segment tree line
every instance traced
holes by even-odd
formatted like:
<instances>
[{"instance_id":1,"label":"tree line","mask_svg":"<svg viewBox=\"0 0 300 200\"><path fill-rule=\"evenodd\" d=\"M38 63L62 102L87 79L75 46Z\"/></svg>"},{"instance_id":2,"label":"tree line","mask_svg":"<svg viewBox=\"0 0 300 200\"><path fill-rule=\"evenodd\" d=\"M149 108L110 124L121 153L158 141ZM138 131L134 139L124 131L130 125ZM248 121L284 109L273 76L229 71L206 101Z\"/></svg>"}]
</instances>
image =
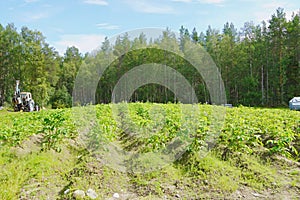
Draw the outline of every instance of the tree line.
<instances>
[{"instance_id":1,"label":"tree line","mask_svg":"<svg viewBox=\"0 0 300 200\"><path fill-rule=\"evenodd\" d=\"M167 64L183 75L193 87L200 102L210 102L210 97L205 82L188 61L184 59L184 55L188 54L186 44L192 43L203 47L213 59L222 77L226 91L227 101L235 105L266 106L270 107L281 106L287 106L288 100L295 96L299 96L300 78L300 12L296 13L288 20L283 9L279 7L268 21L257 25L252 22L246 22L239 31L232 23L226 23L221 31L209 26L206 32L197 32L196 27L191 31L184 27L180 27L178 37L167 28L159 38L153 39L141 34L135 38L131 38L126 33L116 38L113 44L106 38L99 50L83 56L76 47L69 47L63 56L59 55L55 49L45 42L45 38L40 31L33 31L23 27L19 33L13 24L9 24L5 27L0 25L0 93L2 101L9 102L14 90L15 80L20 80L22 89L31 92L36 102L42 106L50 105L54 108L61 107L70 107L72 103L72 95L77 73L84 74L85 79L78 84L84 88L95 85L96 89L85 89L82 93L83 98L95 98L95 103L107 103L111 101L112 94L114 87L123 75L136 66L147 63L154 63ZM137 89L131 97L131 101L174 102L178 101L172 91L158 84L148 84ZM99 66L106 65L107 60L111 61L107 69L99 74ZM171 48L173 53L167 53L161 49ZM125 51L129 53L122 54ZM101 76L100 80L96 79Z\"/></svg>"},{"instance_id":2,"label":"tree line","mask_svg":"<svg viewBox=\"0 0 300 200\"><path fill-rule=\"evenodd\" d=\"M71 97L75 76L84 58L80 53L78 49L74 47L68 47L63 57L58 52L45 41L45 38L41 32L24 27L22 27L19 33L13 23L3 27L0 23L0 101L2 105L5 102L10 103L15 89L16 80L20 80L20 85L21 91L31 92L36 103L41 106L51 105L54 107L67 107L71 105L72 101Z\"/></svg>"}]
</instances>

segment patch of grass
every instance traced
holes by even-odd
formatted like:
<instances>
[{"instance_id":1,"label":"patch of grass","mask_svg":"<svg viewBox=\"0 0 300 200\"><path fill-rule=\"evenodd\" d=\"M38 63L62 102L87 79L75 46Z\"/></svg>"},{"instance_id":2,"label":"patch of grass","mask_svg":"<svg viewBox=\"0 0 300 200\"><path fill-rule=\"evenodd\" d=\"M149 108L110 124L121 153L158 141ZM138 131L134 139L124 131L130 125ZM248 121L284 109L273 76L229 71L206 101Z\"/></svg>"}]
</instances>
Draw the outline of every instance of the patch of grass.
<instances>
[{"instance_id":1,"label":"patch of grass","mask_svg":"<svg viewBox=\"0 0 300 200\"><path fill-rule=\"evenodd\" d=\"M1 150L0 165L1 169L0 178L0 199L16 199L20 190L22 184L28 179L29 175L28 171L26 169L26 165L15 157L10 151L10 150L6 148L2 148Z\"/></svg>"},{"instance_id":2,"label":"patch of grass","mask_svg":"<svg viewBox=\"0 0 300 200\"><path fill-rule=\"evenodd\" d=\"M224 194L228 194L234 192L240 187L244 185L260 191L268 189L274 189L278 188L282 185L281 181L283 177L277 173L276 169L270 163L263 161L259 158L245 154L238 154L231 157L226 160L227 161L222 160L217 152L213 153L210 153L205 157L202 158L197 155L189 156L188 162L180 163L185 169L187 174L197 180L199 186L204 188L207 186L213 190L219 190Z\"/></svg>"},{"instance_id":3,"label":"patch of grass","mask_svg":"<svg viewBox=\"0 0 300 200\"><path fill-rule=\"evenodd\" d=\"M14 152L7 148L2 148L1 150L0 165L1 169L0 180L0 199L16 199L23 195L24 192L31 195L42 192L47 194L46 190L49 192L58 186L64 185L63 174L74 164L74 160L66 154L59 154L52 151L37 153L28 154L27 156L17 157Z\"/></svg>"},{"instance_id":4,"label":"patch of grass","mask_svg":"<svg viewBox=\"0 0 300 200\"><path fill-rule=\"evenodd\" d=\"M72 199L72 193L76 190L81 190L86 191L91 188L98 194L98 199L104 199L110 197L115 193L121 193L127 191L128 185L128 179L126 174L115 170L102 164L101 162L86 150L82 149L77 151L77 163L65 174L65 178L67 181L67 183L61 191L60 196L61 199ZM63 194L67 189L70 191L68 194Z\"/></svg>"},{"instance_id":5,"label":"patch of grass","mask_svg":"<svg viewBox=\"0 0 300 200\"><path fill-rule=\"evenodd\" d=\"M300 174L300 172L296 170L294 170L289 173L289 174L293 176L299 176Z\"/></svg>"},{"instance_id":6,"label":"patch of grass","mask_svg":"<svg viewBox=\"0 0 300 200\"><path fill-rule=\"evenodd\" d=\"M161 169L162 170L146 172L142 173L130 174L131 179L131 183L132 183L136 193L141 196L146 197L152 196L157 197L162 197L164 193L168 192L172 193L176 191L169 191L182 177L183 173L182 169L176 167L172 164L170 164Z\"/></svg>"},{"instance_id":7,"label":"patch of grass","mask_svg":"<svg viewBox=\"0 0 300 200\"><path fill-rule=\"evenodd\" d=\"M208 185L212 188L225 192L231 192L235 191L238 187L240 181L241 175L241 171L232 165L228 162L220 160L214 153L211 153L206 156L202 158L198 155L194 155L189 158L187 165L182 163L185 167L186 171L189 175L197 178L199 183L203 186Z\"/></svg>"},{"instance_id":8,"label":"patch of grass","mask_svg":"<svg viewBox=\"0 0 300 200\"><path fill-rule=\"evenodd\" d=\"M243 181L249 186L255 189L262 190L270 188L274 189L279 186L280 186L280 177L277 173L276 169L271 167L268 163L262 163L258 160L254 158L249 156L244 156L246 157L244 161L243 162L243 167L239 168L241 169Z\"/></svg>"}]
</instances>

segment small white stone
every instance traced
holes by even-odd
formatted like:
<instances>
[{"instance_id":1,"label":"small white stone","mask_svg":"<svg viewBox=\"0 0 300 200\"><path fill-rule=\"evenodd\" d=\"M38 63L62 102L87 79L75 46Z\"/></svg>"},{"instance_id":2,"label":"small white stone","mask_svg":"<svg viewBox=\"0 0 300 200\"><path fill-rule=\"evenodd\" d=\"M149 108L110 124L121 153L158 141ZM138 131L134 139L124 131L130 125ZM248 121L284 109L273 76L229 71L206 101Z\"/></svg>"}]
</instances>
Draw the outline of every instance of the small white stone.
<instances>
[{"instance_id":1,"label":"small white stone","mask_svg":"<svg viewBox=\"0 0 300 200\"><path fill-rule=\"evenodd\" d=\"M92 199L96 199L98 196L96 192L92 189L88 189L86 193L88 197L90 197Z\"/></svg>"},{"instance_id":2,"label":"small white stone","mask_svg":"<svg viewBox=\"0 0 300 200\"><path fill-rule=\"evenodd\" d=\"M265 196L258 193L252 193L253 196L258 197L263 197Z\"/></svg>"},{"instance_id":3,"label":"small white stone","mask_svg":"<svg viewBox=\"0 0 300 200\"><path fill-rule=\"evenodd\" d=\"M118 193L114 193L113 196L113 198L117 198L116 199L120 198L120 195Z\"/></svg>"},{"instance_id":4,"label":"small white stone","mask_svg":"<svg viewBox=\"0 0 300 200\"><path fill-rule=\"evenodd\" d=\"M70 189L68 189L64 191L64 193L65 195L69 193L70 191Z\"/></svg>"},{"instance_id":5,"label":"small white stone","mask_svg":"<svg viewBox=\"0 0 300 200\"><path fill-rule=\"evenodd\" d=\"M73 192L73 197L76 199L80 199L85 197L85 192L81 190L77 190Z\"/></svg>"}]
</instances>

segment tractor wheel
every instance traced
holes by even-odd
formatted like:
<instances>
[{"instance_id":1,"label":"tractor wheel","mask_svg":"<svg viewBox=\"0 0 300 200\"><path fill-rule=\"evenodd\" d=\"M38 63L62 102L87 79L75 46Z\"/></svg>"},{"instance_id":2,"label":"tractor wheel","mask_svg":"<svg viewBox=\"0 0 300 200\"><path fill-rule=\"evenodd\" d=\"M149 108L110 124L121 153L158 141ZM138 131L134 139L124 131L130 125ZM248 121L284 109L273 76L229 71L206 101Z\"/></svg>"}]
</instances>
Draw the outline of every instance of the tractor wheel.
<instances>
[{"instance_id":1,"label":"tractor wheel","mask_svg":"<svg viewBox=\"0 0 300 200\"><path fill-rule=\"evenodd\" d=\"M29 101L28 104L28 110L29 112L33 112L34 110L34 103L31 101Z\"/></svg>"},{"instance_id":2,"label":"tractor wheel","mask_svg":"<svg viewBox=\"0 0 300 200\"><path fill-rule=\"evenodd\" d=\"M21 111L19 110L19 106L17 105L14 106L14 111L17 112Z\"/></svg>"}]
</instances>

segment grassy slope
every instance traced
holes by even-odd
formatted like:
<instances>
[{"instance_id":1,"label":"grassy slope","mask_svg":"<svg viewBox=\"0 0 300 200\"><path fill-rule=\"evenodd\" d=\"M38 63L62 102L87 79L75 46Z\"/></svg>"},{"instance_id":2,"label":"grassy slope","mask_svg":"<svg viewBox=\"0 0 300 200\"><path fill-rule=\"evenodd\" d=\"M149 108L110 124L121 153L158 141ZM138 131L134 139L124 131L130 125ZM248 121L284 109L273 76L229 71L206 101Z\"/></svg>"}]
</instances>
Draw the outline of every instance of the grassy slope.
<instances>
[{"instance_id":1,"label":"grassy slope","mask_svg":"<svg viewBox=\"0 0 300 200\"><path fill-rule=\"evenodd\" d=\"M233 199L252 199L258 197L281 199L285 197L289 199L300 199L300 169L298 161L299 157L290 146L297 148L299 144L299 113L287 110L242 108L227 109L226 122L219 140L215 148L206 157L202 158L196 153L192 153L158 171L140 173L122 172L113 169L104 164L101 159L85 149L78 138L74 138L72 134L66 134L66 137L60 139L46 151L42 151L41 143L47 134L43 133L37 134L40 130L47 131L44 127L43 120L56 111L43 111L39 113L11 113L4 111L0 111L1 120L0 125L0 165L1 169L0 178L0 199L50 199L71 199L71 192L77 189L87 190L89 188L95 189L100 199L110 199L115 191L124 199L162 199L166 197L170 198L195 199L203 198L216 199L222 198ZM119 141L121 132L111 118L110 106L106 105L97 106L97 118L101 124L106 124L107 126L97 127L105 132L105 137L110 141ZM140 122L149 118L145 113L152 106L139 104L140 105L132 105L133 121ZM90 118L76 120L76 123L88 124ZM176 105L168 105L169 111L176 110ZM53 151L57 145L61 148L61 152ZM147 150L154 147L151 143L145 146ZM60 127L71 126L67 121ZM170 121L177 119L175 111L174 117L170 117ZM63 194L66 189L70 189L69 194ZM65 110L64 115L68 116L69 111ZM172 131L173 124L167 129ZM81 132L87 131L83 128ZM97 146L98 142L92 144Z\"/></svg>"}]
</instances>

